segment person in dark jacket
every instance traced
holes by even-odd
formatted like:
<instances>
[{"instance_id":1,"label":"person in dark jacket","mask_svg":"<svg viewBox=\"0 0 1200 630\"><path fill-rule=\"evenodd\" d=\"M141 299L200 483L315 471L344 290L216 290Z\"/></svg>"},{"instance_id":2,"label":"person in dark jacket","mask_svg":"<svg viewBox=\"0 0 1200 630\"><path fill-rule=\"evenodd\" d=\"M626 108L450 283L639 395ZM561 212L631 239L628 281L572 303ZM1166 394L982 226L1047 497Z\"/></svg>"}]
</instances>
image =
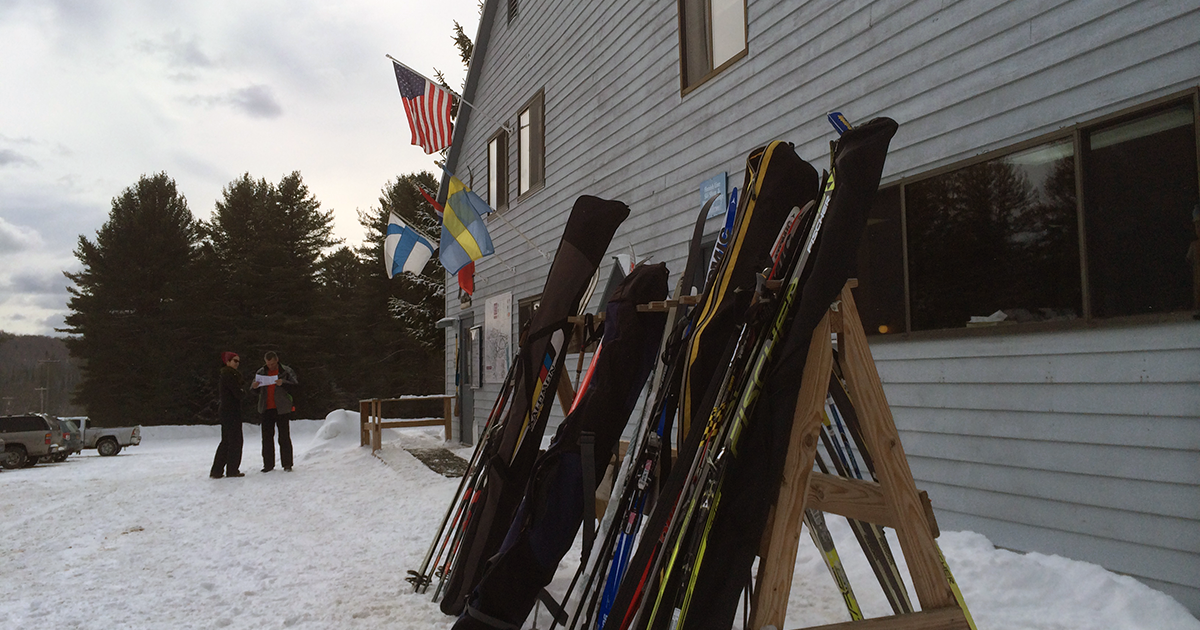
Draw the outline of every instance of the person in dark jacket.
<instances>
[{"instance_id":1,"label":"person in dark jacket","mask_svg":"<svg viewBox=\"0 0 1200 630\"><path fill-rule=\"evenodd\" d=\"M216 479L223 477L243 477L244 473L239 471L243 447L243 438L240 406L245 394L239 370L240 358L235 352L224 352L221 359L224 364L220 371L218 388L219 392L219 404L218 411L221 424L221 441L217 449L209 477Z\"/></svg>"},{"instance_id":2,"label":"person in dark jacket","mask_svg":"<svg viewBox=\"0 0 1200 630\"><path fill-rule=\"evenodd\" d=\"M277 353L270 351L263 356L265 365L257 371L255 380L250 387L258 391L258 408L261 418L263 473L269 472L274 469L275 461L274 437L277 427L281 465L285 472L291 472L293 464L293 449L290 437L289 414L294 411L293 398L286 388L298 385L298 380L295 372L291 367L281 364Z\"/></svg>"}]
</instances>

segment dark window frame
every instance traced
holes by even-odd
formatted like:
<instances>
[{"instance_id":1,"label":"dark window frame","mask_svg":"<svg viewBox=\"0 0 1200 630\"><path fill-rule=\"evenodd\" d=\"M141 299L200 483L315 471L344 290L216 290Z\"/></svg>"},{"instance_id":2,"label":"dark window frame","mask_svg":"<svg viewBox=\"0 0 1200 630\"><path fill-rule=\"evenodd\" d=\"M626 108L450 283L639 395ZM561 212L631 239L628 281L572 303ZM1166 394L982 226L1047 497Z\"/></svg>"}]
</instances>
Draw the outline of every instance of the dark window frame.
<instances>
[{"instance_id":1,"label":"dark window frame","mask_svg":"<svg viewBox=\"0 0 1200 630\"><path fill-rule=\"evenodd\" d=\"M540 305L542 294L538 294L518 300L518 345L524 342L525 329L532 318L533 314Z\"/></svg>"},{"instance_id":2,"label":"dark window frame","mask_svg":"<svg viewBox=\"0 0 1200 630\"><path fill-rule=\"evenodd\" d=\"M713 42L711 7L711 0L677 0L680 63L679 67L681 96L686 95L707 82L747 56L749 47L748 13L746 0L741 0L743 15L743 48L728 59L714 66L712 54ZM697 41L697 32L701 27L704 31L702 41ZM705 57L703 64L697 59L701 54ZM689 71L689 65L696 65L693 69ZM698 16L697 12L702 12L704 16ZM688 22L695 22L691 27ZM694 73L699 76L690 77Z\"/></svg>"},{"instance_id":3,"label":"dark window frame","mask_svg":"<svg viewBox=\"0 0 1200 630\"><path fill-rule=\"evenodd\" d=\"M500 211L508 208L509 192L509 175L508 134L505 129L499 129L489 139L486 146L488 169L488 202L494 210ZM492 166L492 146L494 142L498 144L497 151L497 167L494 174Z\"/></svg>"},{"instance_id":4,"label":"dark window frame","mask_svg":"<svg viewBox=\"0 0 1200 630\"><path fill-rule=\"evenodd\" d=\"M545 149L545 93L543 88L521 107L517 116L517 199L521 201L544 187L546 154ZM522 127L521 120L527 112L530 113L530 138L528 142L529 182L526 188L522 188L522 170L525 166L526 154L526 144L522 139Z\"/></svg>"},{"instance_id":5,"label":"dark window frame","mask_svg":"<svg viewBox=\"0 0 1200 630\"><path fill-rule=\"evenodd\" d=\"M1191 319L1191 309L1165 312L1098 316L1093 305L1088 263L1087 200L1085 196L1085 165L1090 149L1085 146L1084 139L1087 134L1160 113L1182 105L1191 105L1197 166L1195 177L1200 190L1200 87L1154 99L1093 119L1074 124L1046 134L958 161L912 176L900 178L880 185L880 192L899 188L901 244L904 286L903 308L905 315L904 330L891 333L885 337L918 338L935 338L1072 329L1107 325ZM1080 277L1079 281L1082 294L1082 316L1075 320L1048 322L1033 322L986 328L949 328L913 330L909 242L908 187L943 175L1061 141L1070 141L1074 155L1075 199ZM868 334L875 335L875 331L867 330Z\"/></svg>"}]
</instances>

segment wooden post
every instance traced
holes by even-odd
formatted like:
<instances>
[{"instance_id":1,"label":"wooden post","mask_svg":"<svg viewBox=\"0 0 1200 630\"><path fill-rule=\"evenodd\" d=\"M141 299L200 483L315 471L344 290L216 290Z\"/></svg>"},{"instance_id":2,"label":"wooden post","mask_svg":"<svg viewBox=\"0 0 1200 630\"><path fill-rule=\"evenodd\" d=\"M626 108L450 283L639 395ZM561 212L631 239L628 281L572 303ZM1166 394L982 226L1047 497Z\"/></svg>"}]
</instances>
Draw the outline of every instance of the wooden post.
<instances>
[{"instance_id":1,"label":"wooden post","mask_svg":"<svg viewBox=\"0 0 1200 630\"><path fill-rule=\"evenodd\" d=\"M382 401L379 399L373 399L372 404L371 447L373 452L381 449L381 415Z\"/></svg>"},{"instance_id":2,"label":"wooden post","mask_svg":"<svg viewBox=\"0 0 1200 630\"><path fill-rule=\"evenodd\" d=\"M822 411L832 366L832 348L830 344L830 319L828 313L818 325L812 337L802 378L780 490L769 529L764 534L770 551L760 559L759 586L756 595L757 604L752 610L750 628L761 628L767 625L782 628L791 588L793 570L804 516L805 502L822 424Z\"/></svg>"},{"instance_id":3,"label":"wooden post","mask_svg":"<svg viewBox=\"0 0 1200 630\"><path fill-rule=\"evenodd\" d=\"M360 400L359 406L360 408L360 446L365 446L369 444L369 436L368 421L370 412L371 404L369 400Z\"/></svg>"},{"instance_id":4,"label":"wooden post","mask_svg":"<svg viewBox=\"0 0 1200 630\"><path fill-rule=\"evenodd\" d=\"M844 289L842 293L843 315L845 322L843 357L843 373L846 379L850 397L858 414L867 447L875 461L876 473L889 508L899 525L896 530L922 608L927 610L956 605L956 601L943 572L940 558L892 416L850 289Z\"/></svg>"}]
</instances>

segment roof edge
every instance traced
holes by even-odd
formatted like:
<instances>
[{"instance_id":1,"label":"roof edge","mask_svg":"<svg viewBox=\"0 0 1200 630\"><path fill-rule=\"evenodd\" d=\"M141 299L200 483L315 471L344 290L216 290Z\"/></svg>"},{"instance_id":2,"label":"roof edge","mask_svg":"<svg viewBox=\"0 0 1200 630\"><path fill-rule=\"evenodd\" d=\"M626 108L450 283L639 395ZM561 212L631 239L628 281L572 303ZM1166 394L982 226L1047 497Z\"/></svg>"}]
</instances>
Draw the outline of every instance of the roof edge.
<instances>
[{"instance_id":1,"label":"roof edge","mask_svg":"<svg viewBox=\"0 0 1200 630\"><path fill-rule=\"evenodd\" d=\"M466 84L463 90L462 100L473 101L487 47L493 20L499 0L485 0L468 69ZM458 116L454 128L451 143L446 162L446 170L456 172L466 132L471 116L472 107L460 105ZM448 187L448 178L443 171L437 196L439 203L444 203L447 195Z\"/></svg>"}]
</instances>

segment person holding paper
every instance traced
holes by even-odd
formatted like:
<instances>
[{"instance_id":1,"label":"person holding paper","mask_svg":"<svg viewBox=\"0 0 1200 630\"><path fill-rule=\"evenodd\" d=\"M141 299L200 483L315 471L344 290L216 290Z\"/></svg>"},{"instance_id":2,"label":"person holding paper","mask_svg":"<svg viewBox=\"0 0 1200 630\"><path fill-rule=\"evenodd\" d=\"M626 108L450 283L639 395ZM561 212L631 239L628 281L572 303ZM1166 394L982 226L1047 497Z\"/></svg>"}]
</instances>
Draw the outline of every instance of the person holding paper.
<instances>
[{"instance_id":1,"label":"person holding paper","mask_svg":"<svg viewBox=\"0 0 1200 630\"><path fill-rule=\"evenodd\" d=\"M284 471L291 472L293 465L293 454L288 415L294 410L293 400L286 388L298 385L298 381L295 371L290 367L280 363L277 353L269 350L264 357L264 366L257 371L251 387L259 393L258 410L261 415L263 474L274 469L275 461L275 434L278 427L278 435L280 458Z\"/></svg>"}]
</instances>

